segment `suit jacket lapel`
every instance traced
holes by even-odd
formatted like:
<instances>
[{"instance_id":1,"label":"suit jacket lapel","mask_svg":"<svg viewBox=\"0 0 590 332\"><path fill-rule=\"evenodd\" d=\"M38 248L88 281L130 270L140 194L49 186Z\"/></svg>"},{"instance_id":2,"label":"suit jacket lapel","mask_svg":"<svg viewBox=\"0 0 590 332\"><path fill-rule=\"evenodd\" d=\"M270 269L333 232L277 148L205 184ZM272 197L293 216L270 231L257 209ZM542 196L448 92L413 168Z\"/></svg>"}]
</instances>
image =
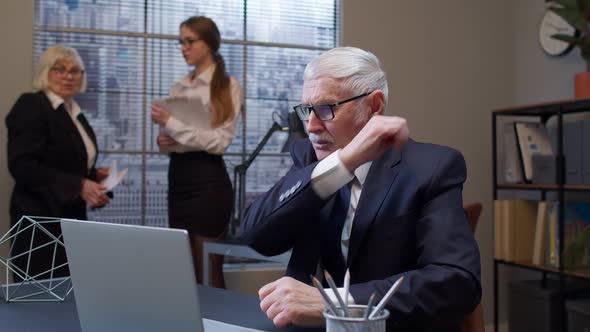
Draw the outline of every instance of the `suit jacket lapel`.
<instances>
[{"instance_id":1,"label":"suit jacket lapel","mask_svg":"<svg viewBox=\"0 0 590 332\"><path fill-rule=\"evenodd\" d=\"M59 122L58 127L66 129L68 133L72 132L77 131L77 129L71 119L63 103L57 109L53 109L51 102L44 92L38 92L45 102L48 109L55 113L55 119Z\"/></svg>"},{"instance_id":2,"label":"suit jacket lapel","mask_svg":"<svg viewBox=\"0 0 590 332\"><path fill-rule=\"evenodd\" d=\"M58 108L53 111L56 112L56 117L60 124L59 125L60 128L66 128L69 137L71 138L72 142L71 142L77 151L78 154L82 157L84 168L86 168L88 155L81 135L76 125L72 120L65 107L62 103ZM51 103L44 93L43 95L46 99L52 109ZM84 126L86 131L89 132L86 128L88 124L87 121ZM94 143L95 139L93 132L91 136Z\"/></svg>"},{"instance_id":3,"label":"suit jacket lapel","mask_svg":"<svg viewBox=\"0 0 590 332\"><path fill-rule=\"evenodd\" d=\"M399 172L400 167L398 165L401 160L401 153L396 150L392 149L384 154L381 158L373 162L363 185L361 195L357 207L354 219L351 233L350 244L347 261L348 266L352 265L366 233L370 227L384 200Z\"/></svg>"},{"instance_id":4,"label":"suit jacket lapel","mask_svg":"<svg viewBox=\"0 0 590 332\"><path fill-rule=\"evenodd\" d=\"M55 117L59 123L58 127L67 130L68 136L72 139L72 143L75 147L80 155L81 155L84 162L84 167L87 167L87 160L88 156L84 142L80 133L76 125L65 108L64 104L61 104L58 108L54 110L50 100L42 90L37 93L42 97L47 108L52 110L52 112L56 112ZM83 114L81 112L77 117L94 144L97 155L98 155L98 150L96 137L92 129Z\"/></svg>"}]
</instances>

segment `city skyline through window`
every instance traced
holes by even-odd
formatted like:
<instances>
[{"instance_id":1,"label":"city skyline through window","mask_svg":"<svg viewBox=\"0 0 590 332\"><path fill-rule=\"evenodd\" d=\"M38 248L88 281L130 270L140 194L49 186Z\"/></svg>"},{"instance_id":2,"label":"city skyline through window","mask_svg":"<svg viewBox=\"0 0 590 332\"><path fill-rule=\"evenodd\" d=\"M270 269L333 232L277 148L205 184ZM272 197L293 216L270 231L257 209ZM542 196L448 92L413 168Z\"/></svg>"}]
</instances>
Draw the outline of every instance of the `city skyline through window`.
<instances>
[{"instance_id":1,"label":"city skyline through window","mask_svg":"<svg viewBox=\"0 0 590 332\"><path fill-rule=\"evenodd\" d=\"M126 178L115 190L115 197L107 208L88 211L90 220L167 227L167 179L168 157L158 152L155 139L160 129L149 120L149 106L154 99L165 97L174 83L190 70L181 55L177 41L179 24L189 16L202 15L212 18L219 26L223 40L221 51L230 74L238 79L244 91L244 111L238 123L237 134L224 157L231 178L234 167L244 161L255 148L273 122L273 111L285 119L292 106L300 103L303 71L308 61L325 50L338 46L340 38L339 0L301 0L296 2L287 0L196 1L180 0L35 0L33 35L35 65L40 54L49 46L59 43L76 48L85 63L88 86L87 92L75 97L96 132L100 154L96 167L107 167L114 158L121 168L130 168ZM246 179L246 205L258 194L270 188L291 166L290 157L281 151L287 137L287 133L275 133L248 171Z\"/></svg>"}]
</instances>

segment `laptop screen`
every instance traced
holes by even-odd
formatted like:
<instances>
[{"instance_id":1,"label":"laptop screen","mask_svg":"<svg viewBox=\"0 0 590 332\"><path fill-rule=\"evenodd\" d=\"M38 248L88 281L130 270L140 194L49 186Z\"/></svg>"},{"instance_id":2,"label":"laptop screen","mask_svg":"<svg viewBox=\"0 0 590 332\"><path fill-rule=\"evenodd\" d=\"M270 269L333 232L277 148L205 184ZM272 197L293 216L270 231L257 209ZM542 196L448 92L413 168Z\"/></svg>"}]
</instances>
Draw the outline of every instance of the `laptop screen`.
<instances>
[{"instance_id":1,"label":"laptop screen","mask_svg":"<svg viewBox=\"0 0 590 332\"><path fill-rule=\"evenodd\" d=\"M165 331L169 330L198 332L203 331L203 327L189 242L188 233L183 230L71 220L62 220L61 224L66 248L80 323L83 331L92 332L97 331Z\"/></svg>"}]
</instances>

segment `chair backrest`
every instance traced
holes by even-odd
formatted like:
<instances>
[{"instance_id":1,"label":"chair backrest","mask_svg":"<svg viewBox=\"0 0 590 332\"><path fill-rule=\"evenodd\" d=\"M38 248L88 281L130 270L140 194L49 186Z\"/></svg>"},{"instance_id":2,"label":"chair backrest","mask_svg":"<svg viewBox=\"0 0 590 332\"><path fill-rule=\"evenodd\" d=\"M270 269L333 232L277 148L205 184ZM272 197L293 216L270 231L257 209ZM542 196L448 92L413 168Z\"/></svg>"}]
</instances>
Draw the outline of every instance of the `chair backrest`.
<instances>
[{"instance_id":1,"label":"chair backrest","mask_svg":"<svg viewBox=\"0 0 590 332\"><path fill-rule=\"evenodd\" d=\"M475 233L479 217L481 215L482 209L482 204L478 202L474 202L476 203L472 203L464 205L464 209L465 209L467 215L468 221L471 227L473 233Z\"/></svg>"}]
</instances>

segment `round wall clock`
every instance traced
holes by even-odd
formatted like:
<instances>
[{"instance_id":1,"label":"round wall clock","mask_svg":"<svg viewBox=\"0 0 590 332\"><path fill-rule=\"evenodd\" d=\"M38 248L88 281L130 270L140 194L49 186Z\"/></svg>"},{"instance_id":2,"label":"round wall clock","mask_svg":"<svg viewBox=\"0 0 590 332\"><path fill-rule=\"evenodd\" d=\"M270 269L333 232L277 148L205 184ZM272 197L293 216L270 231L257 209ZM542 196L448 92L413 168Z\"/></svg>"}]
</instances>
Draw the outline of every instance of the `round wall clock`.
<instances>
[{"instance_id":1,"label":"round wall clock","mask_svg":"<svg viewBox=\"0 0 590 332\"><path fill-rule=\"evenodd\" d=\"M577 30L566 21L558 15L551 11L547 10L542 19L539 29L539 42L541 47L546 54L550 56L560 56L567 53L573 49L573 45L556 39L551 37L555 34L563 34L573 36L577 34Z\"/></svg>"}]
</instances>

